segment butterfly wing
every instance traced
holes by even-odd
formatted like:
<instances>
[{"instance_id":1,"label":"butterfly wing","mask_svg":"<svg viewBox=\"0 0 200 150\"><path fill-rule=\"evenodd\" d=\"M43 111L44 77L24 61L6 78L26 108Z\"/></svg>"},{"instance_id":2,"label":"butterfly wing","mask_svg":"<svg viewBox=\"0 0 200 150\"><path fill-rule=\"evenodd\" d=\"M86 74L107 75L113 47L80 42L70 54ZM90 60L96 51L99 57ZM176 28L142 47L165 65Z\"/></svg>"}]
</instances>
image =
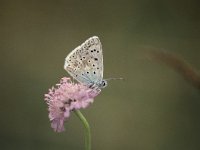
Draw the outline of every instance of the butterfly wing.
<instances>
[{"instance_id":1,"label":"butterfly wing","mask_svg":"<svg viewBox=\"0 0 200 150\"><path fill-rule=\"evenodd\" d=\"M65 62L64 69L74 78L78 81L84 84L88 85L97 84L102 82L103 74L103 59L102 46L100 41L98 37L97 36L93 36L87 40L80 46L79 46L76 48L66 57Z\"/></svg>"}]
</instances>

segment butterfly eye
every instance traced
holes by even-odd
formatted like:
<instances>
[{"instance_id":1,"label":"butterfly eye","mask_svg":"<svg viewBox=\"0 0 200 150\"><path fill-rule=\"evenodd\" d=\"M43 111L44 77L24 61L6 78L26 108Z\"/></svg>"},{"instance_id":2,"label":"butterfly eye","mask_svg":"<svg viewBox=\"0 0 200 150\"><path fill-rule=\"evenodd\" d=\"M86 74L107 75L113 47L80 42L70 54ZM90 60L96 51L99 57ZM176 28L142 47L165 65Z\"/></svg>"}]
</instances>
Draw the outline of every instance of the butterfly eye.
<instances>
[{"instance_id":1,"label":"butterfly eye","mask_svg":"<svg viewBox=\"0 0 200 150\"><path fill-rule=\"evenodd\" d=\"M107 85L107 81L103 80L101 84L102 88L105 88Z\"/></svg>"}]
</instances>

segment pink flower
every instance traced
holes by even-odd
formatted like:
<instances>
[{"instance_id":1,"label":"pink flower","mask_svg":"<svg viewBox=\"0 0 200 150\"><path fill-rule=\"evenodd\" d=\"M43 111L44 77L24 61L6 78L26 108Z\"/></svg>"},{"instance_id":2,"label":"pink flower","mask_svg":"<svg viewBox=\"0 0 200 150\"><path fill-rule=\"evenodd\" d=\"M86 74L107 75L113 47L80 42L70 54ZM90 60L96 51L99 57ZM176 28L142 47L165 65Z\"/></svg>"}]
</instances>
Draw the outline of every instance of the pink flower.
<instances>
[{"instance_id":1,"label":"pink flower","mask_svg":"<svg viewBox=\"0 0 200 150\"><path fill-rule=\"evenodd\" d=\"M64 122L69 118L71 110L72 111L78 109L85 108L90 105L89 104L93 102L94 98L100 93L100 91L93 89L90 88L80 83L74 84L76 83L72 83L71 79L65 77L61 79L59 84L56 84L56 87L53 87L50 89L48 94L45 94L45 100L48 105L49 117L49 118L51 122L51 127L57 132L61 132L65 130L64 127Z\"/></svg>"}]
</instances>

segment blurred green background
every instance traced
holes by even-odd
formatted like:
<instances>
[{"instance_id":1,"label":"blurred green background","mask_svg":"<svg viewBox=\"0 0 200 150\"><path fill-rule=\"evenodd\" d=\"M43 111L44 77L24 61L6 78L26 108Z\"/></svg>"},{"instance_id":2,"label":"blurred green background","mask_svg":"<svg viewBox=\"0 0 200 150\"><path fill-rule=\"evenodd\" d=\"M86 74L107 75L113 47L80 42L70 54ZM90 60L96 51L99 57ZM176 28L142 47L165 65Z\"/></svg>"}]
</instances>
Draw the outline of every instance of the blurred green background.
<instances>
[{"instance_id":1,"label":"blurred green background","mask_svg":"<svg viewBox=\"0 0 200 150\"><path fill-rule=\"evenodd\" d=\"M59 81L62 76L69 76L63 68L65 56L77 46L93 35L98 35L103 45L105 73L105 78L114 77L123 77L125 81L110 81L108 87L104 89L91 106L83 111L91 125L92 135L92 150L200 150L200 94L198 90L186 82L177 72L165 65L154 61L149 61L143 54L143 47L151 47L172 52L182 57L195 67L200 70L200 6L198 0L150 0L127 0L119 1L115 0L101 1L95 0L91 1L83 0L32 1L28 0L10 1L0 0L0 60L1 68L0 89L1 97L0 112L1 116L0 127L0 150L57 150L61 149L80 150L84 149L83 134L83 129L77 117L73 114L65 125L66 131L62 133L56 133L51 129L48 117L47 106L43 99L49 88Z\"/></svg>"}]
</instances>

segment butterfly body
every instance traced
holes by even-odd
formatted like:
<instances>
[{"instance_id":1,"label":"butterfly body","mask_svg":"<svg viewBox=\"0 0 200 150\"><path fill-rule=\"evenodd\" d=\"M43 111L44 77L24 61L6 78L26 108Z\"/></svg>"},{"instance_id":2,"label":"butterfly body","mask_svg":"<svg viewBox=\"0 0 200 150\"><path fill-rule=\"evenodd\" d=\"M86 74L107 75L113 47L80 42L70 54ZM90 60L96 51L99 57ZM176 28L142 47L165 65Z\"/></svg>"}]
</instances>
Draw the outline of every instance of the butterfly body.
<instances>
[{"instance_id":1,"label":"butterfly body","mask_svg":"<svg viewBox=\"0 0 200 150\"><path fill-rule=\"evenodd\" d=\"M75 79L79 82L91 88L99 89L103 88L107 85L107 81L103 79L103 59L102 46L100 41L98 37L97 36L93 36L85 41L85 42L73 50L65 59L64 69Z\"/></svg>"}]
</instances>

